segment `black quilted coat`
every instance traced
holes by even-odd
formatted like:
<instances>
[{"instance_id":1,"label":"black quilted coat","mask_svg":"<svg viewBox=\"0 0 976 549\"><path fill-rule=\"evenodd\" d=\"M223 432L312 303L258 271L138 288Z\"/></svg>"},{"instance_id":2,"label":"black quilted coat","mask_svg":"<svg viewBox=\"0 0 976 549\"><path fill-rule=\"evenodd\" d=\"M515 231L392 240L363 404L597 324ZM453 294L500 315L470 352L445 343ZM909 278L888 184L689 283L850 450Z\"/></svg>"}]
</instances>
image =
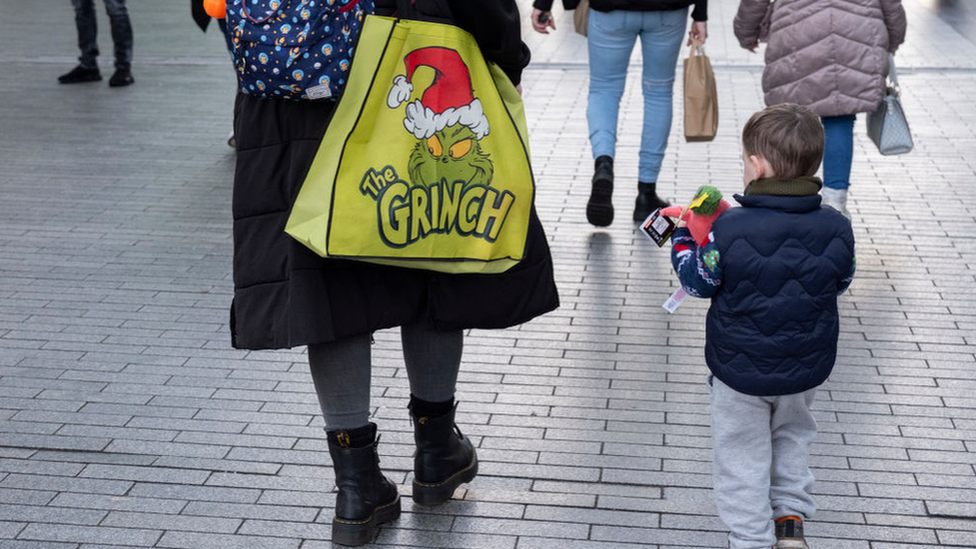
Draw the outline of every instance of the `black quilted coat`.
<instances>
[{"instance_id":1,"label":"black quilted coat","mask_svg":"<svg viewBox=\"0 0 976 549\"><path fill-rule=\"evenodd\" d=\"M232 345L241 349L274 349L323 342L424 320L437 329L500 328L522 323L559 306L550 254L544 231L533 209L523 261L505 273L493 275L451 275L374 265L351 261L321 259L282 231L292 205L335 107L333 102L263 100L239 94L235 109L235 132L238 148L233 201L234 269L235 293L231 308ZM519 38L518 12L514 0L464 1L455 14L453 5L459 2L418 0L409 8L426 12L434 18L453 19L476 36L488 60L496 61L517 82L529 54Z\"/></svg>"},{"instance_id":2,"label":"black quilted coat","mask_svg":"<svg viewBox=\"0 0 976 549\"><path fill-rule=\"evenodd\" d=\"M696 21L708 21L707 10L708 0L590 0L589 7L597 11L608 12L617 10L636 11L669 11L694 6L692 13L692 19ZM555 0L534 0L533 7L545 11L550 11ZM578 0L563 0L564 9L575 9L579 2Z\"/></svg>"}]
</instances>

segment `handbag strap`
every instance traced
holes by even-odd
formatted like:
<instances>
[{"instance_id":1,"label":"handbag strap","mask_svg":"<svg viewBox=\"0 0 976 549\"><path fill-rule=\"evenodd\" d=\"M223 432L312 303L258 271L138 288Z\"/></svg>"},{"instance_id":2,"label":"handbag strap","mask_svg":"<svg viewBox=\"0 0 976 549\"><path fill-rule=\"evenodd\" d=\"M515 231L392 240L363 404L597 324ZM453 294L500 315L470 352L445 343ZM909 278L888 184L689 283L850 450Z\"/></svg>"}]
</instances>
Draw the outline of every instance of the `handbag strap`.
<instances>
[{"instance_id":1,"label":"handbag strap","mask_svg":"<svg viewBox=\"0 0 976 549\"><path fill-rule=\"evenodd\" d=\"M894 55L890 53L888 54L889 66L889 72L888 77L893 85L893 87L896 91L900 91L900 87L898 83L896 70L894 60Z\"/></svg>"}]
</instances>

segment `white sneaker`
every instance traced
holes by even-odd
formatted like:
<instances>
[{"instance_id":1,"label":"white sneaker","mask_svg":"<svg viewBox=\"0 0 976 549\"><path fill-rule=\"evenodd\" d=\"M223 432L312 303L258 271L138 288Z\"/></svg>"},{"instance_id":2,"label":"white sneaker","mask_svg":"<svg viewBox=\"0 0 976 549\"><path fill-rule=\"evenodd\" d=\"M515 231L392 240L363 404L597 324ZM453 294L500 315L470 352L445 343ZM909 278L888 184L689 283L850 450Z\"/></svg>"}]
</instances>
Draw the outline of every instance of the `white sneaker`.
<instances>
[{"instance_id":1,"label":"white sneaker","mask_svg":"<svg viewBox=\"0 0 976 549\"><path fill-rule=\"evenodd\" d=\"M834 189L826 187L822 187L821 193L823 205L829 206L837 210L849 219L851 219L851 215L846 206L848 191L847 189Z\"/></svg>"}]
</instances>

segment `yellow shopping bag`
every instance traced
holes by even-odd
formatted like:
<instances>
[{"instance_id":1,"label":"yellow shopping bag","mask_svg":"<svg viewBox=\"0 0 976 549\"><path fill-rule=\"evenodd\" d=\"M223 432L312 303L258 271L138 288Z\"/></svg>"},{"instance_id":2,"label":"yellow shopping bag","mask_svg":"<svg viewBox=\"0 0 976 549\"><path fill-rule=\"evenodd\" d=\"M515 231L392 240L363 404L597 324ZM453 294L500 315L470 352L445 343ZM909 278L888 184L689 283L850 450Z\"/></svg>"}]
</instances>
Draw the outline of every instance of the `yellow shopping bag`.
<instances>
[{"instance_id":1,"label":"yellow shopping bag","mask_svg":"<svg viewBox=\"0 0 976 549\"><path fill-rule=\"evenodd\" d=\"M522 258L534 195L523 106L517 91L498 66L486 64L472 35L458 28L442 24L368 16L357 46L348 83L297 198L285 231L323 257L343 258L452 273L497 273L507 270Z\"/></svg>"}]
</instances>

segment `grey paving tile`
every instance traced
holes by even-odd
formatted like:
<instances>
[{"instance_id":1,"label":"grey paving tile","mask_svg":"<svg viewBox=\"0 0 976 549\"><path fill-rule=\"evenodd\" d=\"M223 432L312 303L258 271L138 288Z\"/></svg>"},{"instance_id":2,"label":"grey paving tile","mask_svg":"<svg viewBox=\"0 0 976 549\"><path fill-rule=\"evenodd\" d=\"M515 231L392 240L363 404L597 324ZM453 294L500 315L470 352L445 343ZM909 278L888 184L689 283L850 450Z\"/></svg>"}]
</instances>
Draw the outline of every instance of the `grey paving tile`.
<instances>
[{"instance_id":1,"label":"grey paving tile","mask_svg":"<svg viewBox=\"0 0 976 549\"><path fill-rule=\"evenodd\" d=\"M164 530L168 532L177 531L204 532L218 534L232 534L236 532L242 523L241 519L233 518L201 517L186 515L160 514L126 511L110 511L101 524L101 526L124 528L148 528L158 530Z\"/></svg>"},{"instance_id":2,"label":"grey paving tile","mask_svg":"<svg viewBox=\"0 0 976 549\"><path fill-rule=\"evenodd\" d=\"M108 511L128 511L150 513L162 513L173 514L178 513L187 505L186 501L156 498L144 498L129 496L119 496L95 494L66 493L59 494L48 504L53 507L61 507L87 509L100 509Z\"/></svg>"},{"instance_id":3,"label":"grey paving tile","mask_svg":"<svg viewBox=\"0 0 976 549\"><path fill-rule=\"evenodd\" d=\"M86 543L109 543L140 546L151 546L159 540L162 532L153 530L134 528L113 528L94 526L75 526L55 524L47 524L31 523L18 535L19 539L52 542L72 541Z\"/></svg>"},{"instance_id":4,"label":"grey paving tile","mask_svg":"<svg viewBox=\"0 0 976 549\"><path fill-rule=\"evenodd\" d=\"M160 467L141 467L114 465L89 465L77 476L85 478L94 478L124 480L192 485L203 484L210 475L210 471L200 471Z\"/></svg>"},{"instance_id":5,"label":"grey paving tile","mask_svg":"<svg viewBox=\"0 0 976 549\"><path fill-rule=\"evenodd\" d=\"M514 549L518 537L500 534L483 534L451 533L449 537L437 532L432 532L420 530L409 530L389 529L383 528L375 540L375 545L380 546L409 547L424 547L434 549ZM317 544L309 546L309 549L324 549L324 545Z\"/></svg>"},{"instance_id":6,"label":"grey paving tile","mask_svg":"<svg viewBox=\"0 0 976 549\"><path fill-rule=\"evenodd\" d=\"M725 545L727 536L725 532L699 532L684 530L667 530L656 528L642 528L611 526L597 526L592 527L591 539L599 541L613 541L650 544L664 544L700 547L721 547Z\"/></svg>"},{"instance_id":7,"label":"grey paving tile","mask_svg":"<svg viewBox=\"0 0 976 549\"><path fill-rule=\"evenodd\" d=\"M301 543L301 539L292 539L258 536L215 534L192 532L166 532L155 546L159 547L185 549L297 549Z\"/></svg>"},{"instance_id":8,"label":"grey paving tile","mask_svg":"<svg viewBox=\"0 0 976 549\"><path fill-rule=\"evenodd\" d=\"M184 515L192 516L221 517L239 519L255 519L273 521L285 521L312 522L320 513L320 508L263 504L240 504L225 502L202 502L196 501L188 504L183 511Z\"/></svg>"},{"instance_id":9,"label":"grey paving tile","mask_svg":"<svg viewBox=\"0 0 976 549\"><path fill-rule=\"evenodd\" d=\"M10 474L0 483L0 487L39 490L46 490L62 492L74 492L115 495L124 495L133 484L129 482L105 480L87 479L42 475Z\"/></svg>"},{"instance_id":10,"label":"grey paving tile","mask_svg":"<svg viewBox=\"0 0 976 549\"><path fill-rule=\"evenodd\" d=\"M0 503L9 504L34 505L45 505L58 494L54 491L43 491L35 489L18 489L5 487L0 493Z\"/></svg>"},{"instance_id":11,"label":"grey paving tile","mask_svg":"<svg viewBox=\"0 0 976 549\"><path fill-rule=\"evenodd\" d=\"M26 525L24 522L17 522L2 520L4 521L0 521L0 538L13 538L20 532L21 532Z\"/></svg>"},{"instance_id":12,"label":"grey paving tile","mask_svg":"<svg viewBox=\"0 0 976 549\"><path fill-rule=\"evenodd\" d=\"M26 505L0 504L0 520L14 522L35 523L50 523L74 525L84 525L91 526L98 525L106 515L104 511L80 509L34 506Z\"/></svg>"},{"instance_id":13,"label":"grey paving tile","mask_svg":"<svg viewBox=\"0 0 976 549\"><path fill-rule=\"evenodd\" d=\"M74 543L56 543L47 541L43 542L29 541L22 541L6 539L0 539L0 549L78 549L78 544Z\"/></svg>"},{"instance_id":14,"label":"grey paving tile","mask_svg":"<svg viewBox=\"0 0 976 549\"><path fill-rule=\"evenodd\" d=\"M634 544L615 542L584 541L574 540L560 540L560 547L566 549L635 549L639 548L644 549L656 549L660 546L654 545L649 545L643 542ZM516 549L547 549L552 547L552 541L546 538L524 537L520 537Z\"/></svg>"},{"instance_id":15,"label":"grey paving tile","mask_svg":"<svg viewBox=\"0 0 976 549\"><path fill-rule=\"evenodd\" d=\"M168 484L137 483L125 494L127 496L197 501L243 503L255 503L261 495L260 490L254 489L204 486L187 486Z\"/></svg>"}]
</instances>

